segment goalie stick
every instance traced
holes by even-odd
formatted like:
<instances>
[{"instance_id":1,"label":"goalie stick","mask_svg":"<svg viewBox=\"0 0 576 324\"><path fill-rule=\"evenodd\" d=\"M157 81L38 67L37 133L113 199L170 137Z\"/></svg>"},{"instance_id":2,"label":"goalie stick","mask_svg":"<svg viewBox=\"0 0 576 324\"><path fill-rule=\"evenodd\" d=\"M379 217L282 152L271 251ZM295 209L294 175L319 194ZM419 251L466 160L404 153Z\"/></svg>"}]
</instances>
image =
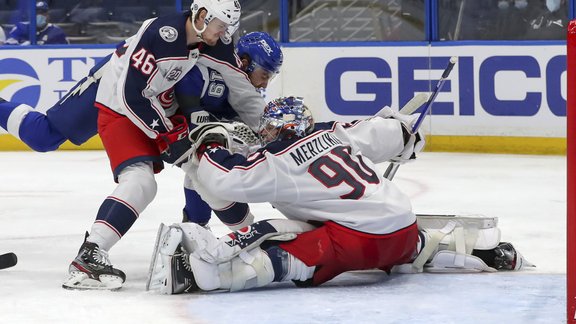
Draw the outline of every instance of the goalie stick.
<instances>
[{"instance_id":1,"label":"goalie stick","mask_svg":"<svg viewBox=\"0 0 576 324\"><path fill-rule=\"evenodd\" d=\"M12 267L16 265L17 263L17 255L11 252L9 253L7 253L0 255L0 269L4 269Z\"/></svg>"},{"instance_id":2,"label":"goalie stick","mask_svg":"<svg viewBox=\"0 0 576 324\"><path fill-rule=\"evenodd\" d=\"M433 103L444 83L448 77L457 61L457 57L454 56L450 58L449 62L436 86L434 91L426 103L426 105L423 110L419 117L413 126L412 133L416 133L420 127L424 119L428 113ZM396 173L399 167L399 163L391 163L388 167L383 176L389 180L392 180Z\"/></svg>"},{"instance_id":3,"label":"goalie stick","mask_svg":"<svg viewBox=\"0 0 576 324\"><path fill-rule=\"evenodd\" d=\"M429 97L429 93L419 93L419 94L415 96L411 99L400 109L399 113L403 114L404 115L409 115L416 111L421 106L428 101Z\"/></svg>"}]
</instances>

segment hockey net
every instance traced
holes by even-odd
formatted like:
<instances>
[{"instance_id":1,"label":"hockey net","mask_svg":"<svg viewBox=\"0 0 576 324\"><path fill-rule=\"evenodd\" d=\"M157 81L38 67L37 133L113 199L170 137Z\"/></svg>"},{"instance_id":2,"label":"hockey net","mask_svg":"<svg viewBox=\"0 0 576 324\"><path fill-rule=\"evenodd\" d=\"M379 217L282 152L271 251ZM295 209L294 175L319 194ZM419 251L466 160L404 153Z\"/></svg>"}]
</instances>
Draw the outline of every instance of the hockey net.
<instances>
[{"instance_id":1,"label":"hockey net","mask_svg":"<svg viewBox=\"0 0 576 324\"><path fill-rule=\"evenodd\" d=\"M576 323L576 173L576 93L574 92L576 88L576 20L572 20L569 24L567 32L567 323Z\"/></svg>"}]
</instances>

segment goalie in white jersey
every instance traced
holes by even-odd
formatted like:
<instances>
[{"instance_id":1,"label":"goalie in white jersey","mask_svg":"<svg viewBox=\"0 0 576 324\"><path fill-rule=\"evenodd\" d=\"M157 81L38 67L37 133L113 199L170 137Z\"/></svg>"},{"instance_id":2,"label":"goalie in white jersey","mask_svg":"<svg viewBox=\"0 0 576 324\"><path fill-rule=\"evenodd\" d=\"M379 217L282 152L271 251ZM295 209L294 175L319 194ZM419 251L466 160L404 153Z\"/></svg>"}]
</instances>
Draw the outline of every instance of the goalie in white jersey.
<instances>
[{"instance_id":1,"label":"goalie in white jersey","mask_svg":"<svg viewBox=\"0 0 576 324\"><path fill-rule=\"evenodd\" d=\"M450 222L451 231L419 230L408 198L378 172L374 164L386 161L405 162L414 158L424 145L423 134L410 132L415 117L402 116L385 107L374 117L348 124L335 122L314 124L313 118L301 98L285 97L268 103L261 121L259 134L264 147L247 157L231 153L233 144L224 125L207 126L190 134L197 148L194 158L182 166L194 180L198 191L209 204L269 202L287 218L260 221L218 239L211 232L196 224L184 223L160 227L147 287L169 294L222 289L232 291L264 286L276 281L293 281L300 286L317 286L346 271L369 269L379 269L389 272L396 266L420 262L418 256L438 271L450 271L462 262L458 272L474 272L519 269L524 261L509 243L499 243L499 232L497 228L480 229L466 238L466 253L459 254L457 260L452 263L450 258L460 252L459 235L449 236L450 232L465 233ZM444 243L443 239L456 241L454 253L451 242Z\"/></svg>"},{"instance_id":2,"label":"goalie in white jersey","mask_svg":"<svg viewBox=\"0 0 576 324\"><path fill-rule=\"evenodd\" d=\"M197 159L183 166L195 181L199 194L210 204L217 203L222 205L222 201L250 203L269 202L291 221L276 220L259 222L232 234L228 243L211 251L216 239L210 233L195 225L182 224L180 232L170 230L166 236L188 236L183 242L183 248L192 253L189 260L192 268L188 281L203 290L223 289L236 290L265 285L273 281L296 280L305 285L318 285L331 279L344 271L377 268L388 271L395 265L409 262L415 256L418 237L416 220L408 198L397 189L395 185L378 174L374 163L386 161L407 151L414 152L414 142L405 148L405 138L416 137L405 130L398 120L375 117L352 124L338 123L324 123L315 125L311 114L300 98L288 97L275 100L269 103L261 120L260 135L264 147L247 157L227 151L228 144L219 137L218 127L197 135ZM247 249L247 245L260 244L264 238L279 232L302 233L294 240L284 242L268 241L254 249ZM182 276L176 275L164 283L164 292L174 293L183 292ZM153 273L151 277L151 287L162 285L162 278ZM165 237L160 245L166 247L179 240ZM237 259L234 250L242 250ZM285 239L295 238L289 235Z\"/></svg>"}]
</instances>

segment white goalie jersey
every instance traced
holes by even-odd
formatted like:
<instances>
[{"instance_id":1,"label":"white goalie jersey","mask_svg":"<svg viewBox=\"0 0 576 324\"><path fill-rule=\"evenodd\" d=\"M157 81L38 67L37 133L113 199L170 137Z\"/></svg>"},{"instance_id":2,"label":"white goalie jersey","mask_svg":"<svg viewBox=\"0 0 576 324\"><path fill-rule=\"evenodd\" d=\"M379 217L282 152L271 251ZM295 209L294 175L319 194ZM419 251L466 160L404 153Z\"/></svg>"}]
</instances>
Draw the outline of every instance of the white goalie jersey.
<instances>
[{"instance_id":1,"label":"white goalie jersey","mask_svg":"<svg viewBox=\"0 0 576 324\"><path fill-rule=\"evenodd\" d=\"M386 234L407 227L416 221L408 198L378 172L375 163L386 161L400 153L404 146L400 121L375 117L352 124L328 123L319 126L325 128L300 139L273 142L247 157L232 153L220 146L206 150L198 165L190 170L202 186L199 191L203 196L207 194L232 202L244 202L248 203L269 202L289 219L305 221L332 221L358 231L375 234ZM351 205L348 200L357 200Z\"/></svg>"}]
</instances>

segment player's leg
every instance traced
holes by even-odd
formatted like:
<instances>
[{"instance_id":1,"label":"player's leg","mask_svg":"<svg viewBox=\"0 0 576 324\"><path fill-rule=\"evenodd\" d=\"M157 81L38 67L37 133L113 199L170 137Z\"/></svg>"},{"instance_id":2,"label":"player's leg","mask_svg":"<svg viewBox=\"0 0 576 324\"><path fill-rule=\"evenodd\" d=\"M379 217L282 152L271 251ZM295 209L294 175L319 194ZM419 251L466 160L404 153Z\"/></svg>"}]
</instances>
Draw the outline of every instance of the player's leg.
<instances>
[{"instance_id":1,"label":"player's leg","mask_svg":"<svg viewBox=\"0 0 576 324\"><path fill-rule=\"evenodd\" d=\"M414 224L390 234L374 234L362 233L342 226L333 222L326 222L323 226L313 231L300 234L296 240L280 244L281 248L310 266L315 265L318 269L310 280L301 283L300 286L317 286L346 271L372 269L376 268L388 271L395 265L402 264L411 260L416 252L418 237L418 232L416 224Z\"/></svg>"},{"instance_id":2,"label":"player's leg","mask_svg":"<svg viewBox=\"0 0 576 324\"><path fill-rule=\"evenodd\" d=\"M61 133L67 139L75 145L81 145L93 136L97 134L97 125L98 111L94 106L94 104L101 77L106 67L111 55L108 55L94 66L86 77L76 84L57 104L47 111L47 116L51 125Z\"/></svg>"},{"instance_id":3,"label":"player's leg","mask_svg":"<svg viewBox=\"0 0 576 324\"><path fill-rule=\"evenodd\" d=\"M226 200L223 200L215 194L213 194L198 181L196 172L191 165L191 161L181 167L186 171L187 185L190 189L193 187L196 192L201 198L202 201L207 203L210 208L222 222L232 230L236 230L252 224L254 220L254 217L249 208L248 204L244 203L231 202Z\"/></svg>"},{"instance_id":4,"label":"player's leg","mask_svg":"<svg viewBox=\"0 0 576 324\"><path fill-rule=\"evenodd\" d=\"M211 213L212 209L210 207L200 196L194 189L192 181L188 176L185 176L184 184L185 204L183 211L183 222L190 222L198 224L202 226L206 226L211 218Z\"/></svg>"},{"instance_id":5,"label":"player's leg","mask_svg":"<svg viewBox=\"0 0 576 324\"><path fill-rule=\"evenodd\" d=\"M94 105L97 90L102 71L109 58L109 56L99 62L96 66L91 69L89 75L80 81L56 104L47 110L46 115L30 106L6 101L0 98L0 127L4 128L6 131L22 141L32 149L41 152L46 152L55 150L68 139L78 146L97 134L97 110Z\"/></svg>"},{"instance_id":6,"label":"player's leg","mask_svg":"<svg viewBox=\"0 0 576 324\"><path fill-rule=\"evenodd\" d=\"M44 152L55 150L67 139L51 125L45 114L35 110L30 105L22 104L6 101L0 98L0 126L9 133L23 142L35 151Z\"/></svg>"},{"instance_id":7,"label":"player's leg","mask_svg":"<svg viewBox=\"0 0 576 324\"><path fill-rule=\"evenodd\" d=\"M298 233L315 229L310 224L290 220L274 219L255 223L245 229L236 231L217 239L213 233L198 225L189 223L171 225L169 230L159 231L156 248L150 270L149 280L151 289L160 289L161 293L172 294L201 290L211 290L220 289L234 291L264 286L274 281L303 280L311 277L315 267L310 267L278 247L278 242L295 239Z\"/></svg>"},{"instance_id":8,"label":"player's leg","mask_svg":"<svg viewBox=\"0 0 576 324\"><path fill-rule=\"evenodd\" d=\"M491 272L499 270L519 270L523 268L533 266L509 243L500 241L501 234L500 229L496 227L497 219L484 217L446 217L445 222L440 216L432 221L419 222L419 253L410 265L405 265L395 270L399 272L477 272L486 271Z\"/></svg>"},{"instance_id":9,"label":"player's leg","mask_svg":"<svg viewBox=\"0 0 576 324\"><path fill-rule=\"evenodd\" d=\"M112 194L106 198L99 208L96 219L86 240L78 255L69 268L70 277L64 284L65 288L94 289L119 289L124 279L123 273L113 268L107 257L108 250L121 239L134 223L140 214L155 197L157 186L154 177L155 172L161 170L162 166L158 150L154 142L150 140L127 118L108 111L101 111L99 118L99 131L110 161L118 185ZM117 280L112 283L99 279L103 271L107 276L116 275ZM98 255L93 261L88 257L90 253ZM93 250L83 248L87 245Z\"/></svg>"}]
</instances>

